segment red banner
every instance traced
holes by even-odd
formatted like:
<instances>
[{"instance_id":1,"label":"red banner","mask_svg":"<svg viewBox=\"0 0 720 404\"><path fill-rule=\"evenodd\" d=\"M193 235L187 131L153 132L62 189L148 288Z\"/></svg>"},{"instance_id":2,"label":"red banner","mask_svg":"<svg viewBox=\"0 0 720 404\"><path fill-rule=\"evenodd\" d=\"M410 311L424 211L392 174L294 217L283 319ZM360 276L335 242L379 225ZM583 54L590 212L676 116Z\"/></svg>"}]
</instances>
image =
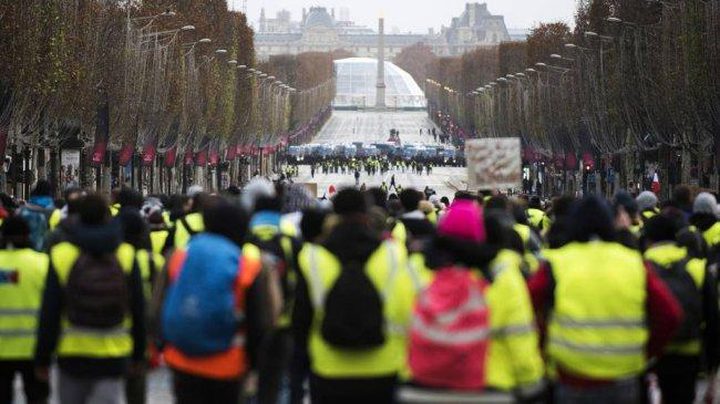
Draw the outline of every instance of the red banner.
<instances>
[{"instance_id":1,"label":"red banner","mask_svg":"<svg viewBox=\"0 0 720 404\"><path fill-rule=\"evenodd\" d=\"M197 153L195 157L195 165L200 167L204 167L207 163L208 157L208 153L206 148Z\"/></svg>"},{"instance_id":2,"label":"red banner","mask_svg":"<svg viewBox=\"0 0 720 404\"><path fill-rule=\"evenodd\" d=\"M235 160L236 157L238 153L238 146L237 144L233 144L228 147L228 148L226 152L226 156L225 157L226 161L230 162L234 160Z\"/></svg>"},{"instance_id":3,"label":"red banner","mask_svg":"<svg viewBox=\"0 0 720 404\"><path fill-rule=\"evenodd\" d=\"M120 151L118 158L119 165L123 166L127 166L131 161L134 153L134 144L125 144Z\"/></svg>"},{"instance_id":4,"label":"red banner","mask_svg":"<svg viewBox=\"0 0 720 404\"><path fill-rule=\"evenodd\" d=\"M184 159L184 165L187 166L192 166L194 163L194 154L191 147L189 145L188 148L185 152Z\"/></svg>"},{"instance_id":5,"label":"red banner","mask_svg":"<svg viewBox=\"0 0 720 404\"><path fill-rule=\"evenodd\" d=\"M156 154L156 148L155 146L152 142L145 145L142 155L142 164L145 166L152 166L154 162Z\"/></svg>"},{"instance_id":6,"label":"red banner","mask_svg":"<svg viewBox=\"0 0 720 404\"><path fill-rule=\"evenodd\" d=\"M173 146L165 152L165 156L164 163L166 167L170 168L174 166L176 161L177 153L177 146Z\"/></svg>"}]
</instances>

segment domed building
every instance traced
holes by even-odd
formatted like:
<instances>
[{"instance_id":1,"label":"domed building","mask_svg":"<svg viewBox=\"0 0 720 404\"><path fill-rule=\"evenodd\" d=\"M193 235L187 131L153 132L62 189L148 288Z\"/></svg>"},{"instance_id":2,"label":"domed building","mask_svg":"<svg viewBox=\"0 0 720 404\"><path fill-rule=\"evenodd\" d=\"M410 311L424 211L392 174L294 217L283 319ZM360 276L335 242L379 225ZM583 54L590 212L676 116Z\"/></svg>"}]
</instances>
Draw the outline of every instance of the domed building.
<instances>
[{"instance_id":1,"label":"domed building","mask_svg":"<svg viewBox=\"0 0 720 404\"><path fill-rule=\"evenodd\" d=\"M336 95L333 105L336 109L350 108L370 108L375 107L377 90L376 84L377 70L377 59L365 58L348 58L335 61L336 83ZM423 92L411 75L391 62L385 62L384 73L386 89L385 94L385 104L388 108L405 109L421 109L426 107L426 100Z\"/></svg>"}]
</instances>

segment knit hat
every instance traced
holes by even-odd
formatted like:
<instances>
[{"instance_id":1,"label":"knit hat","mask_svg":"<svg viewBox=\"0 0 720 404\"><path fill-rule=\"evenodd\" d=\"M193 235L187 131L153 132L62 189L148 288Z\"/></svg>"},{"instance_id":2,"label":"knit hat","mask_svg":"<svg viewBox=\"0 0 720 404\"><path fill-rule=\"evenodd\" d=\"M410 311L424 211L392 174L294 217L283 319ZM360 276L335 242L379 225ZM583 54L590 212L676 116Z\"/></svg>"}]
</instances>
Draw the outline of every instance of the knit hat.
<instances>
[{"instance_id":1,"label":"knit hat","mask_svg":"<svg viewBox=\"0 0 720 404\"><path fill-rule=\"evenodd\" d=\"M650 191L644 191L638 195L636 199L637 204L640 211L644 211L649 209L653 209L657 207L658 201L656 194Z\"/></svg>"},{"instance_id":2,"label":"knit hat","mask_svg":"<svg viewBox=\"0 0 720 404\"><path fill-rule=\"evenodd\" d=\"M438 233L444 236L448 236L481 243L486 240L486 233L484 224L484 220L481 208L474 202L466 200L457 200L451 206L446 214L441 220L438 227Z\"/></svg>"},{"instance_id":3,"label":"knit hat","mask_svg":"<svg viewBox=\"0 0 720 404\"><path fill-rule=\"evenodd\" d=\"M697 195L694 201L693 208L693 213L703 213L707 214L716 215L718 210L718 206L716 198L713 194L706 192L702 192Z\"/></svg>"},{"instance_id":4,"label":"knit hat","mask_svg":"<svg viewBox=\"0 0 720 404\"><path fill-rule=\"evenodd\" d=\"M187 196L191 198L200 193L204 192L204 190L202 186L196 184L189 187L187 191Z\"/></svg>"},{"instance_id":5,"label":"knit hat","mask_svg":"<svg viewBox=\"0 0 720 404\"><path fill-rule=\"evenodd\" d=\"M242 192L241 199L241 204L246 212L252 212L255 208L256 202L261 198L273 198L276 196L276 192L275 188L271 182L263 178L254 178L246 185Z\"/></svg>"},{"instance_id":6,"label":"knit hat","mask_svg":"<svg viewBox=\"0 0 720 404\"><path fill-rule=\"evenodd\" d=\"M636 201L628 192L624 190L620 190L615 194L614 201L614 207L622 206L627 213L632 216L639 212L638 205Z\"/></svg>"},{"instance_id":7,"label":"knit hat","mask_svg":"<svg viewBox=\"0 0 720 404\"><path fill-rule=\"evenodd\" d=\"M288 184L284 194L284 201L282 211L286 213L298 212L315 206L316 202L314 197L305 185L301 184Z\"/></svg>"}]
</instances>

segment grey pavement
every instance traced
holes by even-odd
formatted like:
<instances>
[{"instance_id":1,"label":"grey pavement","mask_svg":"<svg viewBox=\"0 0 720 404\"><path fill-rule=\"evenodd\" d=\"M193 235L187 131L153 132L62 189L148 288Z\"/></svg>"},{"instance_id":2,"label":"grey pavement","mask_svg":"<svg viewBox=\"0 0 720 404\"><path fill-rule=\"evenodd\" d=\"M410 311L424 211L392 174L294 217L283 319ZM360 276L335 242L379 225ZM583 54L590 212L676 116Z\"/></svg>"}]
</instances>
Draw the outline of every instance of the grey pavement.
<instances>
[{"instance_id":1,"label":"grey pavement","mask_svg":"<svg viewBox=\"0 0 720 404\"><path fill-rule=\"evenodd\" d=\"M321 131L314 139L312 143L331 144L345 144L360 141L367 143L384 142L388 140L390 129L396 129L400 131L400 138L403 143L414 143L437 144L431 136L427 134L427 129L436 127L425 111L333 111L333 114ZM423 128L424 135L420 136L419 129Z\"/></svg>"}]
</instances>

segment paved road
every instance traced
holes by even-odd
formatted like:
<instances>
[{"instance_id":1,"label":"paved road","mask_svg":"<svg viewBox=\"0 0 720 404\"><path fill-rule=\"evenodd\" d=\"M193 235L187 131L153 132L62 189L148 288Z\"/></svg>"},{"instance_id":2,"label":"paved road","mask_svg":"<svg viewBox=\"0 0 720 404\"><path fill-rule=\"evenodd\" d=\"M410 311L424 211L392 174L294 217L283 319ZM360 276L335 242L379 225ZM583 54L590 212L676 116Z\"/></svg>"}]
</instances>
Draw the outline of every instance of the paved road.
<instances>
[{"instance_id":1,"label":"paved road","mask_svg":"<svg viewBox=\"0 0 720 404\"><path fill-rule=\"evenodd\" d=\"M388 141L390 129L396 129L400 131L400 138L403 143L419 143L434 144L432 136L427 134L428 128L435 128L434 124L429 118L426 112L420 111L403 111L399 112L389 111L384 112L374 111L333 111L333 115L313 141L314 143L333 144L345 144L357 141L368 143ZM421 127L424 133L421 137L419 133Z\"/></svg>"},{"instance_id":2,"label":"paved road","mask_svg":"<svg viewBox=\"0 0 720 404\"><path fill-rule=\"evenodd\" d=\"M345 144L358 141L366 143L383 142L388 140L390 128L400 130L400 138L403 143L441 144L429 134L428 129L436 127L424 111L388 111L384 112L374 111L334 111L330 119L313 141L314 143L329 144ZM462 183L467 177L465 168L438 167L434 169L432 174L419 176L406 171L398 170L392 171L384 175L367 176L364 172L360 179L360 184L365 183L367 187L378 186L384 181L389 185L391 176L395 175L397 183L406 188L413 187L422 190L426 185L434 189L442 196L452 197L456 187L462 187ZM338 188L344 186L353 186L355 182L352 174L332 174L324 175L317 173L312 179L309 167L302 166L296 182L318 183L318 196L322 196L331 184ZM419 134L422 127L423 135ZM455 186L448 186L449 182Z\"/></svg>"}]
</instances>

